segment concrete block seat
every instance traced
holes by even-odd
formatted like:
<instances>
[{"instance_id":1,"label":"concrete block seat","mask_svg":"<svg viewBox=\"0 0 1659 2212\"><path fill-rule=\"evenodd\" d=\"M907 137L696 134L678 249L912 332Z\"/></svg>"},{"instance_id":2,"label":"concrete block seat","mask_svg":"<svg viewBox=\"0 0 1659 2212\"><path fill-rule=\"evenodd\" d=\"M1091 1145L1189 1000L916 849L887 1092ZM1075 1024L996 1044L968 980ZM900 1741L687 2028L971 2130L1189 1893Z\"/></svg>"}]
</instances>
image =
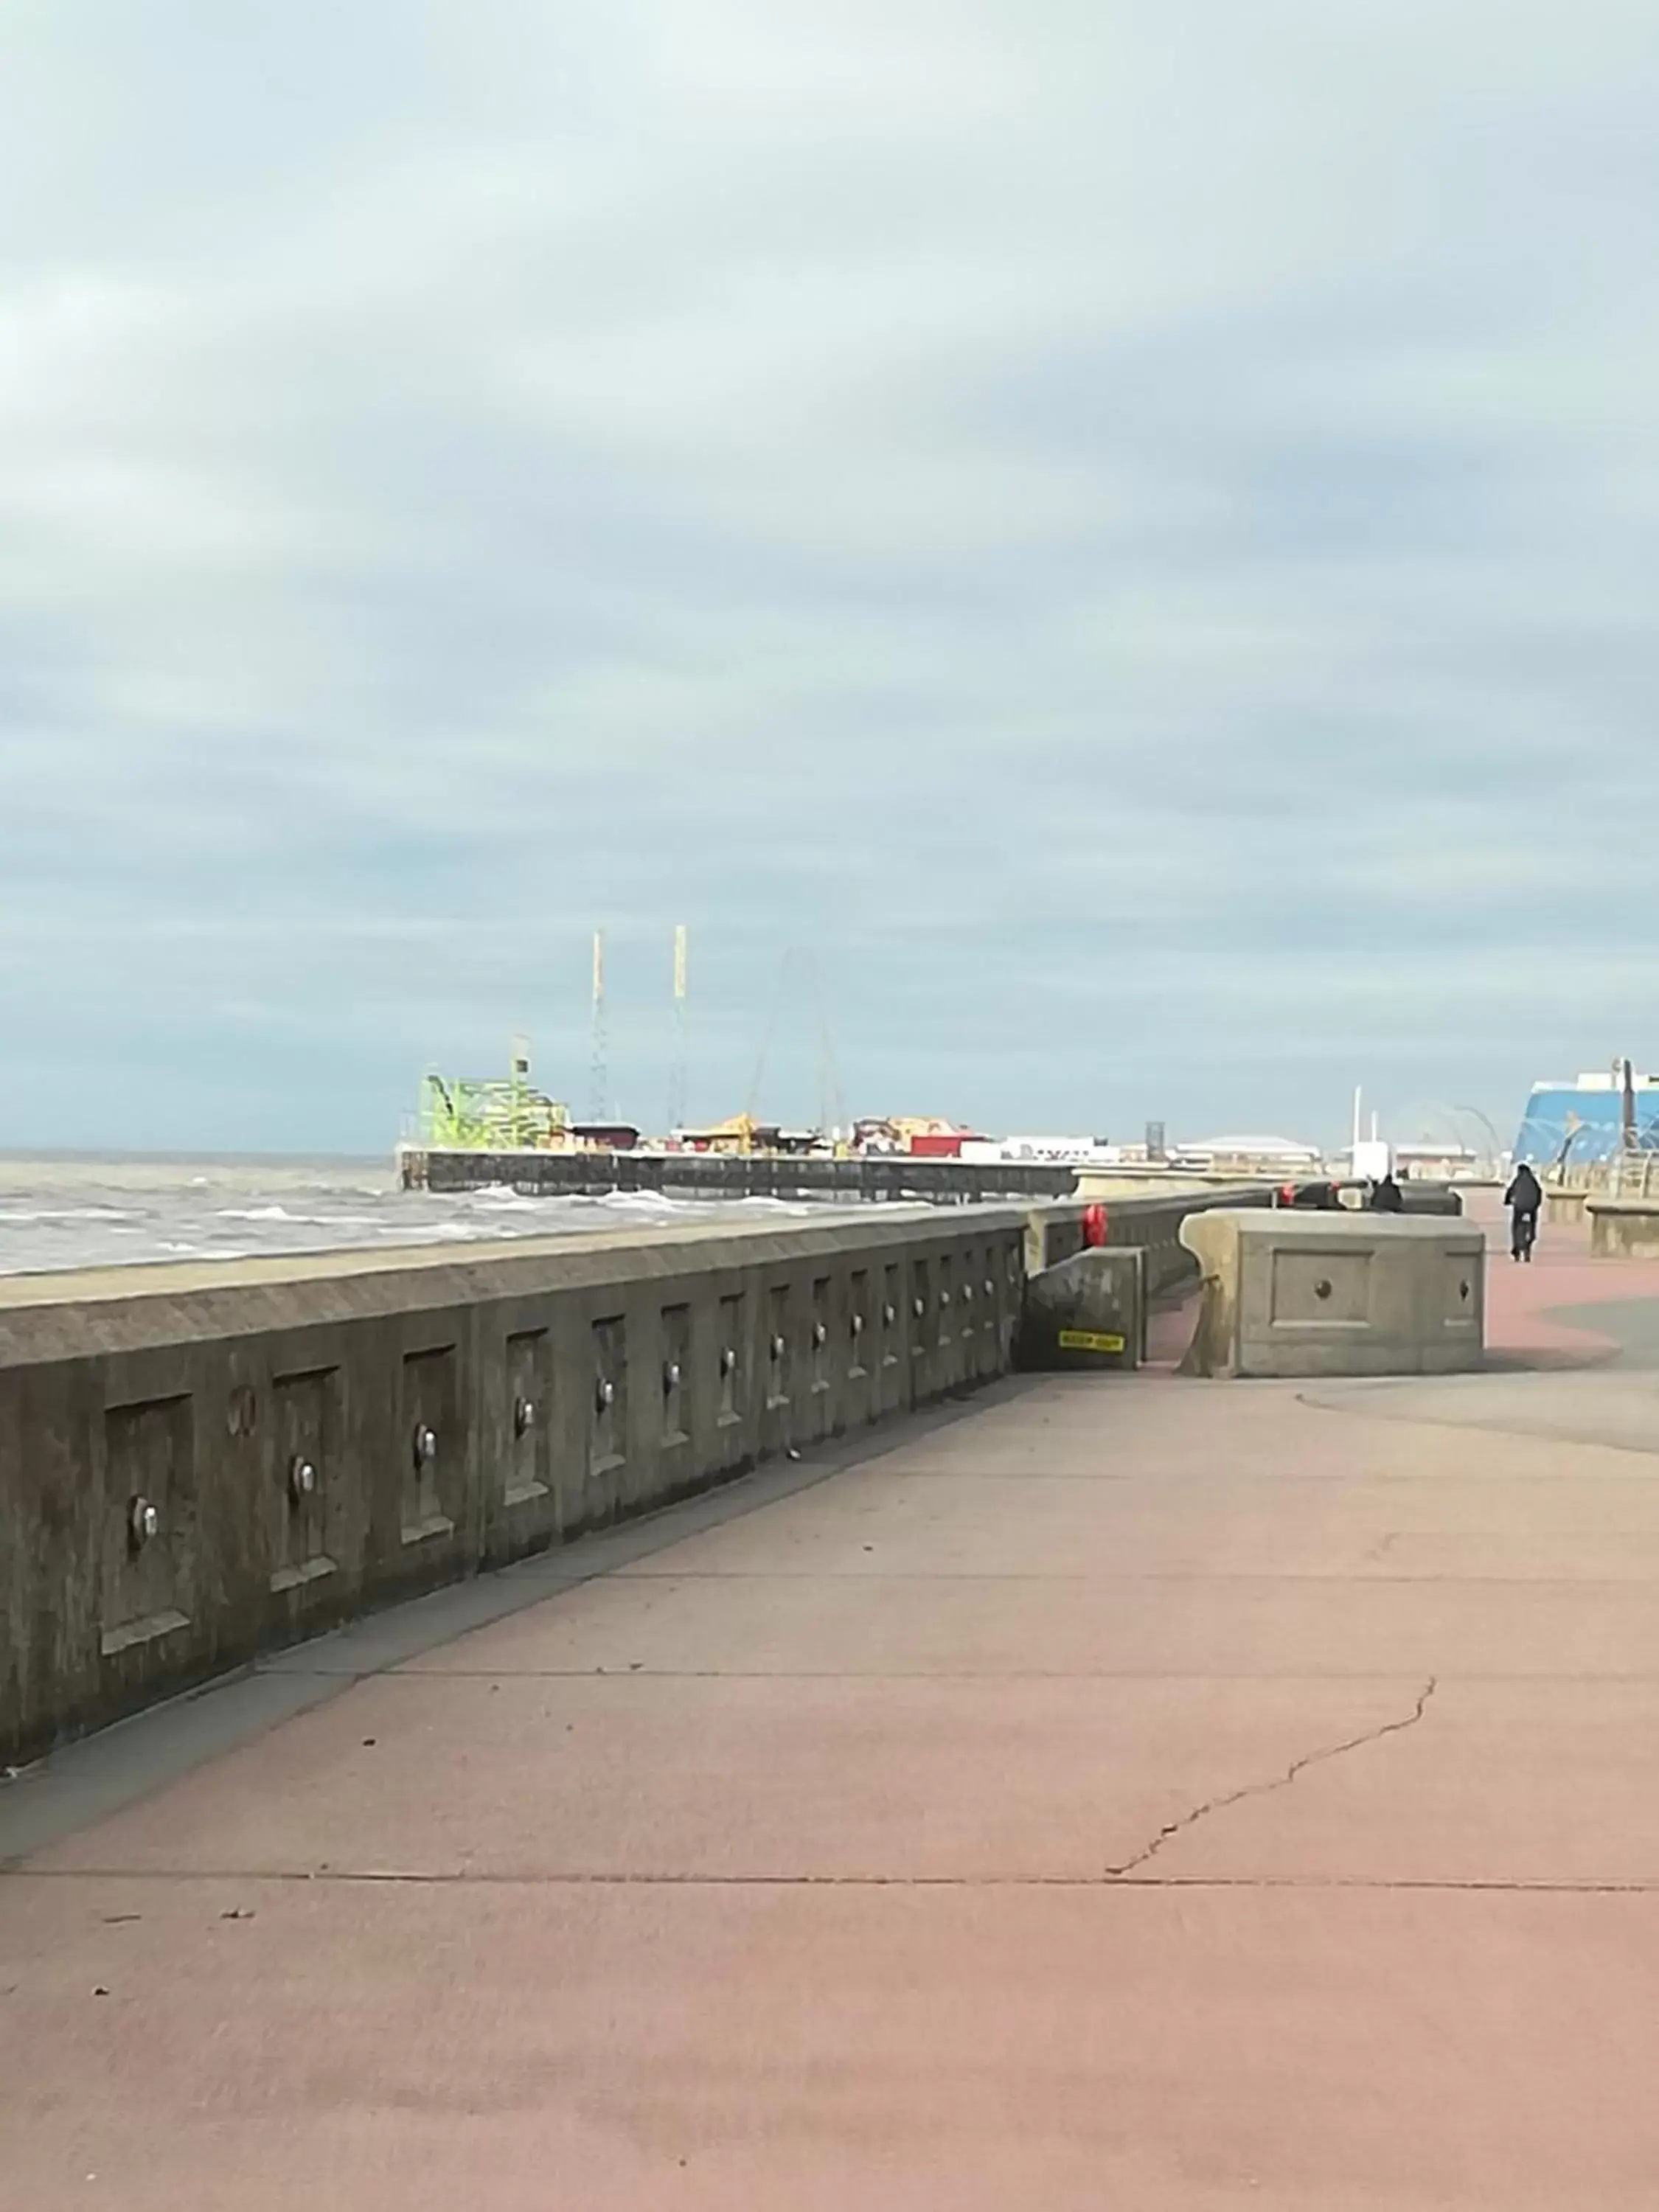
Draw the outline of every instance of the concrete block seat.
<instances>
[{"instance_id":1,"label":"concrete block seat","mask_svg":"<svg viewBox=\"0 0 1659 2212\"><path fill-rule=\"evenodd\" d=\"M1484 1358L1486 1243L1481 1228L1452 1218L1220 1210L1194 1217L1182 1225L1182 1238L1198 1260L1202 1277L1201 1313L1183 1371L1202 1376L1260 1376L1439 1374L1478 1368Z\"/></svg>"},{"instance_id":2,"label":"concrete block seat","mask_svg":"<svg viewBox=\"0 0 1659 2212\"><path fill-rule=\"evenodd\" d=\"M1633 1198L1590 1195L1583 1209L1589 1224L1591 1251L1594 1257L1650 1259L1659 1256L1659 1197Z\"/></svg>"}]
</instances>

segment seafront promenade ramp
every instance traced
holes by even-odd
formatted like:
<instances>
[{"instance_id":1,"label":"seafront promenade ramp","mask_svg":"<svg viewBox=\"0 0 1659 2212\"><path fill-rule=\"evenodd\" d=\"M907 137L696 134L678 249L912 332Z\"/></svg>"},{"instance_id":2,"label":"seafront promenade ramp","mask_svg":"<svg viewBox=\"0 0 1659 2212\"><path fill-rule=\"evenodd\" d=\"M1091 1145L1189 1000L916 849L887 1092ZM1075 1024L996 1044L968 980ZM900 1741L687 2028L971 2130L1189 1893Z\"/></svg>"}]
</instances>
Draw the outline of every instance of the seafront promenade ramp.
<instances>
[{"instance_id":1,"label":"seafront promenade ramp","mask_svg":"<svg viewBox=\"0 0 1659 2212\"><path fill-rule=\"evenodd\" d=\"M1204 1383L1174 1374L1183 1322L1164 1315L1139 1375L1006 1377L839 1441L807 1439L734 1485L267 1656L240 1679L74 1745L0 1794L0 2198L38 2212L106 2203L131 2212L453 2207L985 2212L1648 2208L1659 2202L1659 1263L1591 1261L1579 1233L1553 1231L1532 1269L1491 1260L1488 1372L1437 1381Z\"/></svg>"}]
</instances>

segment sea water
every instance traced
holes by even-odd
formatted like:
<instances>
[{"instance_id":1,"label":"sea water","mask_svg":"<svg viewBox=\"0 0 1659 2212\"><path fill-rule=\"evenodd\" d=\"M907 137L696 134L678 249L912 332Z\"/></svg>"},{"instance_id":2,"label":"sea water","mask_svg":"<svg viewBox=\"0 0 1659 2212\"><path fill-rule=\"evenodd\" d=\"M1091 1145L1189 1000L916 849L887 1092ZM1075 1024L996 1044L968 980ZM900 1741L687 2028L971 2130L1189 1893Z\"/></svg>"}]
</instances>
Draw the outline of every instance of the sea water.
<instances>
[{"instance_id":1,"label":"sea water","mask_svg":"<svg viewBox=\"0 0 1659 2212\"><path fill-rule=\"evenodd\" d=\"M161 1159L152 1157L49 1158L0 1154L0 1274L135 1264L526 1237L635 1226L646 1236L656 1226L720 1218L754 1221L842 1211L807 1201L686 1200L641 1192L592 1198L524 1195L500 1187L454 1195L404 1192L387 1164L370 1159Z\"/></svg>"}]
</instances>

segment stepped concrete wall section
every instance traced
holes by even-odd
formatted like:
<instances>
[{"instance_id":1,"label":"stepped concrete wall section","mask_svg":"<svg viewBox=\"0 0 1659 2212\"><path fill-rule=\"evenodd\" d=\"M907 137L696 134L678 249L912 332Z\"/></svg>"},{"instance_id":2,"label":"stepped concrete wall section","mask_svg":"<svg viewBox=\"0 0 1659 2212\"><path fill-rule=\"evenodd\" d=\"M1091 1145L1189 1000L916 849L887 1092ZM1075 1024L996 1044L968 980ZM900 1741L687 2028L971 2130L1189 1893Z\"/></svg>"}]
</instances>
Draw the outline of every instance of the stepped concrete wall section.
<instances>
[{"instance_id":1,"label":"stepped concrete wall section","mask_svg":"<svg viewBox=\"0 0 1659 2212\"><path fill-rule=\"evenodd\" d=\"M1106 1208L1106 1246L1132 1248L1144 1253L1144 1292L1150 1304L1167 1301L1199 1280L1199 1262L1182 1239L1183 1224L1194 1215L1219 1209L1267 1209L1273 1206L1272 1186L1234 1186L1219 1188L1195 1187L1146 1195L1106 1197L1091 1202ZM1027 1208L1026 1271L1030 1277L1086 1249L1085 1203L1066 1201Z\"/></svg>"}]
</instances>

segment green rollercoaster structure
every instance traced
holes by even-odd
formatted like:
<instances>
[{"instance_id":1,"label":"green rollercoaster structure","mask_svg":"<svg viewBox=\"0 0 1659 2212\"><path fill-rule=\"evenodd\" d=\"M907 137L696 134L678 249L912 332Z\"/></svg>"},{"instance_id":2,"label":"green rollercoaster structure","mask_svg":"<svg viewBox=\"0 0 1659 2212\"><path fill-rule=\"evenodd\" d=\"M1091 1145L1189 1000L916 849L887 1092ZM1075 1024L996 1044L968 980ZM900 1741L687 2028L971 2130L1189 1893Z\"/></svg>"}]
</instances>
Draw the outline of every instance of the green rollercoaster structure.
<instances>
[{"instance_id":1,"label":"green rollercoaster structure","mask_svg":"<svg viewBox=\"0 0 1659 2212\"><path fill-rule=\"evenodd\" d=\"M421 1141L432 1147L481 1152L557 1148L570 1141L571 1119L568 1106L546 1096L532 1085L527 1048L516 1048L513 1055L511 1073L504 1079L447 1079L430 1070L422 1079L419 1121Z\"/></svg>"}]
</instances>

